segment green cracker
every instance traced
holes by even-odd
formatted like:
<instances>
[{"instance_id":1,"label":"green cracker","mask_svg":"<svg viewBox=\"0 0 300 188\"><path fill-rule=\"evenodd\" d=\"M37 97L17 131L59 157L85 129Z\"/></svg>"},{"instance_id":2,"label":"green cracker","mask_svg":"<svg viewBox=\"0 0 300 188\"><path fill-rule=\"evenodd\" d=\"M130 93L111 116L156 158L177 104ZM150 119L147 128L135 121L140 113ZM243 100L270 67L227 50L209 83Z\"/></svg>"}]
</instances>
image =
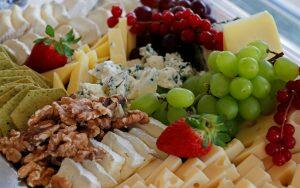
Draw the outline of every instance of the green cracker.
<instances>
[{"instance_id":1,"label":"green cracker","mask_svg":"<svg viewBox=\"0 0 300 188\"><path fill-rule=\"evenodd\" d=\"M39 87L39 85L33 81L34 80L30 77L22 77L24 78L11 82L9 82L2 85L5 86L13 86L21 84L28 84L30 83L34 85Z\"/></svg>"},{"instance_id":2,"label":"green cracker","mask_svg":"<svg viewBox=\"0 0 300 188\"><path fill-rule=\"evenodd\" d=\"M0 85L1 85L13 82L20 80L25 79L31 80L33 84L33 81L31 77L16 76L11 76L13 77L0 77Z\"/></svg>"},{"instance_id":3,"label":"green cracker","mask_svg":"<svg viewBox=\"0 0 300 188\"><path fill-rule=\"evenodd\" d=\"M16 65L12 62L10 61L12 60L7 59L3 59L1 60L0 58L0 70L10 69L16 67Z\"/></svg>"},{"instance_id":4,"label":"green cracker","mask_svg":"<svg viewBox=\"0 0 300 188\"><path fill-rule=\"evenodd\" d=\"M45 106L46 105L50 104L54 101L59 99L62 97L67 95L67 94L64 89L58 88L56 89L42 89L32 90L27 93L27 94L11 114L10 116L14 124L18 130L23 130L27 127L27 123L30 117L39 109Z\"/></svg>"},{"instance_id":5,"label":"green cracker","mask_svg":"<svg viewBox=\"0 0 300 188\"><path fill-rule=\"evenodd\" d=\"M29 85L31 84L19 84L21 85L17 85L6 92L2 95L0 97L0 107L1 107L8 101L13 97L17 94L16 93L28 86L28 85L33 86L33 84Z\"/></svg>"},{"instance_id":6,"label":"green cracker","mask_svg":"<svg viewBox=\"0 0 300 188\"><path fill-rule=\"evenodd\" d=\"M16 59L17 58L13 55L6 49L5 48L4 46L0 45L0 52L1 52L5 53L7 57L9 57L10 60L15 63L16 61L17 63Z\"/></svg>"}]
</instances>

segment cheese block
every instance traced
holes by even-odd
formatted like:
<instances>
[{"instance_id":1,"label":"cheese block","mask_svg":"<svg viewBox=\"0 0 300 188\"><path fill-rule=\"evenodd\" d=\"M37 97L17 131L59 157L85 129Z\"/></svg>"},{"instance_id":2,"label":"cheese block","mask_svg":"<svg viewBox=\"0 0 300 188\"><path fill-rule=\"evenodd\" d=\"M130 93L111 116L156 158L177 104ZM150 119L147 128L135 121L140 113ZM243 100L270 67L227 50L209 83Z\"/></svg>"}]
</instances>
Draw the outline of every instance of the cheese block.
<instances>
[{"instance_id":1,"label":"cheese block","mask_svg":"<svg viewBox=\"0 0 300 188\"><path fill-rule=\"evenodd\" d=\"M90 82L90 77L88 73L89 67L88 62L84 61L77 64L76 65L72 71L70 78L69 84L67 90L69 94L76 93L78 90L80 83Z\"/></svg>"},{"instance_id":2,"label":"cheese block","mask_svg":"<svg viewBox=\"0 0 300 188\"><path fill-rule=\"evenodd\" d=\"M237 139L235 138L226 146L225 151L230 161L231 161L241 153L245 148L243 144Z\"/></svg>"},{"instance_id":3,"label":"cheese block","mask_svg":"<svg viewBox=\"0 0 300 188\"><path fill-rule=\"evenodd\" d=\"M144 180L137 174L135 174L133 175L117 186L114 188L124 188L126 186L130 187L134 185L135 183L140 182L144 183Z\"/></svg>"},{"instance_id":4,"label":"cheese block","mask_svg":"<svg viewBox=\"0 0 300 188\"><path fill-rule=\"evenodd\" d=\"M184 184L183 180L182 180L175 175L172 171L167 168L162 169L160 172L157 176L153 183L157 188L176 188L180 187Z\"/></svg>"},{"instance_id":5,"label":"cheese block","mask_svg":"<svg viewBox=\"0 0 300 188\"><path fill-rule=\"evenodd\" d=\"M243 177L246 179L252 182L255 186L260 187L264 185L264 183L269 182L271 182L272 181L271 176L260 167L258 166L255 167L251 169L253 170L251 170Z\"/></svg>"},{"instance_id":6,"label":"cheese block","mask_svg":"<svg viewBox=\"0 0 300 188\"><path fill-rule=\"evenodd\" d=\"M230 162L223 148L219 147L220 146L213 145L211 151L210 149L209 153L199 158L206 164L204 165L208 166L221 158L221 159L226 161L227 164L230 164Z\"/></svg>"},{"instance_id":7,"label":"cheese block","mask_svg":"<svg viewBox=\"0 0 300 188\"><path fill-rule=\"evenodd\" d=\"M106 154L102 160L98 161L101 166L117 181L121 180L120 179L121 174L120 173L123 166L125 162L125 158L113 151L112 150L111 148L104 144L93 139L90 140L94 147L100 148L106 152Z\"/></svg>"},{"instance_id":8,"label":"cheese block","mask_svg":"<svg viewBox=\"0 0 300 188\"><path fill-rule=\"evenodd\" d=\"M122 38L122 33L121 29L117 28L113 28L108 30L108 38L110 51L110 55L111 59L114 63L121 64L125 65L126 61L126 52L124 48L124 42Z\"/></svg>"},{"instance_id":9,"label":"cheese block","mask_svg":"<svg viewBox=\"0 0 300 188\"><path fill-rule=\"evenodd\" d=\"M292 160L296 162L298 164L300 164L300 153L296 153L292 155Z\"/></svg>"},{"instance_id":10,"label":"cheese block","mask_svg":"<svg viewBox=\"0 0 300 188\"><path fill-rule=\"evenodd\" d=\"M161 165L157 168L152 170L152 173L146 179L146 183L149 184L154 182L154 181L158 176L158 174L166 168L173 172L175 172L182 163L182 160L179 158L175 156L170 155L167 159L165 159Z\"/></svg>"},{"instance_id":11,"label":"cheese block","mask_svg":"<svg viewBox=\"0 0 300 188\"><path fill-rule=\"evenodd\" d=\"M57 73L61 80L62 80L63 84L67 84L69 81L71 74L71 73L73 70L79 63L75 62L77 63L69 63L64 66L47 72L43 73L42 72L42 77L43 76L49 80L53 80L54 74L54 72Z\"/></svg>"},{"instance_id":12,"label":"cheese block","mask_svg":"<svg viewBox=\"0 0 300 188\"><path fill-rule=\"evenodd\" d=\"M237 182L235 188L256 188L256 186L248 180L243 178Z\"/></svg>"},{"instance_id":13,"label":"cheese block","mask_svg":"<svg viewBox=\"0 0 300 188\"><path fill-rule=\"evenodd\" d=\"M54 71L53 82L53 88L61 88L65 90L65 87L61 79L57 73L55 72Z\"/></svg>"},{"instance_id":14,"label":"cheese block","mask_svg":"<svg viewBox=\"0 0 300 188\"><path fill-rule=\"evenodd\" d=\"M273 180L274 181L278 181L283 185L289 185L292 180L297 165L296 164L294 161L290 160L282 166L278 166L274 165L273 167L268 170L268 172Z\"/></svg>"},{"instance_id":15,"label":"cheese block","mask_svg":"<svg viewBox=\"0 0 300 188\"><path fill-rule=\"evenodd\" d=\"M138 174L144 179L148 178L151 174L154 168L155 169L156 169L164 162L160 159L155 159L145 166L137 171L137 175Z\"/></svg>"},{"instance_id":16,"label":"cheese block","mask_svg":"<svg viewBox=\"0 0 300 188\"><path fill-rule=\"evenodd\" d=\"M223 26L224 40L224 48L235 53L237 52L251 42L258 39L267 42L271 50L277 52L282 52L282 48L278 31L274 19L270 13L265 11L255 15L228 23Z\"/></svg>"},{"instance_id":17,"label":"cheese block","mask_svg":"<svg viewBox=\"0 0 300 188\"><path fill-rule=\"evenodd\" d=\"M108 35L106 34L104 35L100 38L99 38L95 44L91 47L91 49L95 49L106 42L108 42Z\"/></svg>"},{"instance_id":18,"label":"cheese block","mask_svg":"<svg viewBox=\"0 0 300 188\"><path fill-rule=\"evenodd\" d=\"M251 169L255 167L259 167L263 169L265 169L264 166L263 162L258 158L254 155L252 154L250 155L237 166L237 169L240 174L242 177L248 173Z\"/></svg>"},{"instance_id":19,"label":"cheese block","mask_svg":"<svg viewBox=\"0 0 300 188\"><path fill-rule=\"evenodd\" d=\"M186 171L186 172L181 179L184 180L184 184L183 184L182 188L199 187L205 186L209 181L209 179L201 170L194 166L190 168Z\"/></svg>"},{"instance_id":20,"label":"cheese block","mask_svg":"<svg viewBox=\"0 0 300 188\"><path fill-rule=\"evenodd\" d=\"M136 151L132 145L129 141L123 138L112 132L109 132L103 137L102 142L103 143L110 147L114 151L125 158L125 163L121 170L121 179L125 179L134 173L137 168L139 168L145 163L146 159L142 156L136 152Z\"/></svg>"},{"instance_id":21,"label":"cheese block","mask_svg":"<svg viewBox=\"0 0 300 188\"><path fill-rule=\"evenodd\" d=\"M86 160L82 162L82 166L90 172L96 177L98 181L101 185L102 188L108 188L113 187L117 185L117 181L110 175L109 175L101 165L94 161Z\"/></svg>"},{"instance_id":22,"label":"cheese block","mask_svg":"<svg viewBox=\"0 0 300 188\"><path fill-rule=\"evenodd\" d=\"M185 175L189 170L191 168L195 167L199 169L200 170L202 170L207 167L206 166L200 159L196 158L190 158L186 161L176 170L175 174L182 179L184 179L182 178L186 176Z\"/></svg>"},{"instance_id":23,"label":"cheese block","mask_svg":"<svg viewBox=\"0 0 300 188\"><path fill-rule=\"evenodd\" d=\"M137 124L136 126L141 129L148 133L150 135L156 138L158 138L167 126L162 123L159 121L155 119L150 117L150 119L149 123L141 125L142 124Z\"/></svg>"},{"instance_id":24,"label":"cheese block","mask_svg":"<svg viewBox=\"0 0 300 188\"><path fill-rule=\"evenodd\" d=\"M221 180L217 188L235 188L235 187L234 183L230 180L224 178L224 179Z\"/></svg>"},{"instance_id":25,"label":"cheese block","mask_svg":"<svg viewBox=\"0 0 300 188\"><path fill-rule=\"evenodd\" d=\"M93 51L89 51L87 54L89 61L89 69L93 69L97 63L98 62L98 58L97 54L95 50L91 50Z\"/></svg>"},{"instance_id":26,"label":"cheese block","mask_svg":"<svg viewBox=\"0 0 300 188\"><path fill-rule=\"evenodd\" d=\"M127 36L129 28L127 24L127 19L125 16L124 18L120 18L119 21L119 22L116 27L117 28L119 28L121 32L122 36L123 42L125 53L127 52Z\"/></svg>"},{"instance_id":27,"label":"cheese block","mask_svg":"<svg viewBox=\"0 0 300 188\"><path fill-rule=\"evenodd\" d=\"M300 178L299 180L300 174L300 165L298 164L297 164L294 175L293 174L293 178L291 182L291 185L295 187L300 187Z\"/></svg>"},{"instance_id":28,"label":"cheese block","mask_svg":"<svg viewBox=\"0 0 300 188\"><path fill-rule=\"evenodd\" d=\"M107 57L111 56L110 55L110 51L109 42L107 41L105 42L97 47L98 48L95 48L98 58L101 59Z\"/></svg>"}]
</instances>

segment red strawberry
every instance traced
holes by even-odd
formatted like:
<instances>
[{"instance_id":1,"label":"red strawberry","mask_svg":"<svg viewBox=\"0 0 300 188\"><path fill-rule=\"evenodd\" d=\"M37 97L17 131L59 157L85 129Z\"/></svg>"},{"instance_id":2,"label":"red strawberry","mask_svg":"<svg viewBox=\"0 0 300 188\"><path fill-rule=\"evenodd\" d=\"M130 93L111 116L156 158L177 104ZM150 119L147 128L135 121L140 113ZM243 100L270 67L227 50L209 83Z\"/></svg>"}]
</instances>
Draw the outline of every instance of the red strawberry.
<instances>
[{"instance_id":1,"label":"red strawberry","mask_svg":"<svg viewBox=\"0 0 300 188\"><path fill-rule=\"evenodd\" d=\"M209 114L205 114L194 118L181 119L174 123L168 126L159 137L156 144L159 149L164 152L168 154L173 155L184 158L190 158L202 156L208 153L211 149L212 144L224 146L226 142L230 141L230 138L227 133L223 132L225 127L223 123L221 123L220 118L217 116Z\"/></svg>"},{"instance_id":2,"label":"red strawberry","mask_svg":"<svg viewBox=\"0 0 300 188\"><path fill-rule=\"evenodd\" d=\"M38 72L41 73L58 68L63 66L67 63L68 59L68 57L72 57L74 50L68 46L71 44L75 44L81 39L79 38L75 39L74 35L73 30L72 30L66 34L64 38L62 38L58 41L54 40L55 35L54 30L51 26L47 25L46 29L46 33L48 37L35 40L34 42L36 43L32 50L30 55L27 60L25 64L29 67Z\"/></svg>"}]
</instances>

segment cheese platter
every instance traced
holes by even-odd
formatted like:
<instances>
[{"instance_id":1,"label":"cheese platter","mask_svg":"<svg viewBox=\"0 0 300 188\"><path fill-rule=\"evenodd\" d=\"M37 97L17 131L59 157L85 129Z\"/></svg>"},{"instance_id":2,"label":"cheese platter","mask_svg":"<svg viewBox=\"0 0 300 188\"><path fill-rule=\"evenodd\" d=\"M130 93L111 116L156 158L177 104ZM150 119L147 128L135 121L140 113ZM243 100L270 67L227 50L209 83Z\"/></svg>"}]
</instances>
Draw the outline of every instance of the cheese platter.
<instances>
[{"instance_id":1,"label":"cheese platter","mask_svg":"<svg viewBox=\"0 0 300 188\"><path fill-rule=\"evenodd\" d=\"M274 17L266 11L250 16L229 1L179 0L65 0L41 2L23 7L13 6L9 9L0 10L0 162L0 187L107 188L113 187L120 188L245 188L300 187L299 175L300 171L300 91L299 69L300 55L287 40L280 37Z\"/></svg>"}]
</instances>

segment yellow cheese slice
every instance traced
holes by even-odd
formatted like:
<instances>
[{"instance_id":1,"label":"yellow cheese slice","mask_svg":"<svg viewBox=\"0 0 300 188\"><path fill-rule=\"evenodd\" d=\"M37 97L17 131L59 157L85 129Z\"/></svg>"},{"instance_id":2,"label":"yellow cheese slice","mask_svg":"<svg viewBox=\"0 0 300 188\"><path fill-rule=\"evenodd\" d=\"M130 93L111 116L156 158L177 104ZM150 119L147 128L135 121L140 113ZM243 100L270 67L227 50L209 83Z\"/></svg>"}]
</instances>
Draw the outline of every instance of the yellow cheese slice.
<instances>
[{"instance_id":1,"label":"yellow cheese slice","mask_svg":"<svg viewBox=\"0 0 300 188\"><path fill-rule=\"evenodd\" d=\"M54 72L58 74L63 83L63 84L67 84L69 81L72 70L75 68L78 63L69 63L64 66L47 72L41 74L49 80L53 80L54 74Z\"/></svg>"},{"instance_id":2,"label":"yellow cheese slice","mask_svg":"<svg viewBox=\"0 0 300 188\"><path fill-rule=\"evenodd\" d=\"M67 90L68 93L71 94L77 92L79 87L80 83L89 82L90 82L90 77L88 73L89 67L89 65L87 61L83 61L83 62L78 63L72 72L71 75L69 83Z\"/></svg>"},{"instance_id":3,"label":"yellow cheese slice","mask_svg":"<svg viewBox=\"0 0 300 188\"><path fill-rule=\"evenodd\" d=\"M86 45L81 46L79 49L86 53L88 53L90 50L90 48L88 44L84 44Z\"/></svg>"},{"instance_id":4,"label":"yellow cheese slice","mask_svg":"<svg viewBox=\"0 0 300 188\"><path fill-rule=\"evenodd\" d=\"M65 87L61 79L57 73L55 72L54 71L53 80L53 88L61 88L65 90Z\"/></svg>"},{"instance_id":5,"label":"yellow cheese slice","mask_svg":"<svg viewBox=\"0 0 300 188\"><path fill-rule=\"evenodd\" d=\"M112 61L117 64L125 64L127 59L126 56L126 52L124 48L124 42L122 38L122 33L121 29L117 28L113 28L108 30L108 37L110 52L110 56Z\"/></svg>"},{"instance_id":6,"label":"yellow cheese slice","mask_svg":"<svg viewBox=\"0 0 300 188\"><path fill-rule=\"evenodd\" d=\"M127 35L127 50L126 52L128 58L130 54L133 49L136 48L136 35L132 33L129 31Z\"/></svg>"},{"instance_id":7,"label":"yellow cheese slice","mask_svg":"<svg viewBox=\"0 0 300 188\"><path fill-rule=\"evenodd\" d=\"M98 57L100 59L107 57L111 56L110 55L110 52L109 43L107 40L106 42L102 44L95 49Z\"/></svg>"},{"instance_id":8,"label":"yellow cheese slice","mask_svg":"<svg viewBox=\"0 0 300 188\"><path fill-rule=\"evenodd\" d=\"M127 40L128 30L129 28L127 24L127 19L125 16L124 18L120 18L119 21L118 26L117 24L116 28L119 28L121 32L123 41L124 47L125 52L127 52L127 42L128 38Z\"/></svg>"},{"instance_id":9,"label":"yellow cheese slice","mask_svg":"<svg viewBox=\"0 0 300 188\"><path fill-rule=\"evenodd\" d=\"M181 179L184 180L184 184L183 184L182 188L199 187L204 187L209 181L208 177L204 174L201 170L194 166L194 167L189 168L188 170Z\"/></svg>"},{"instance_id":10,"label":"yellow cheese slice","mask_svg":"<svg viewBox=\"0 0 300 188\"><path fill-rule=\"evenodd\" d=\"M139 181L137 182L132 186L130 187L133 188L148 188L143 182Z\"/></svg>"},{"instance_id":11,"label":"yellow cheese slice","mask_svg":"<svg viewBox=\"0 0 300 188\"><path fill-rule=\"evenodd\" d=\"M153 170L154 169L158 168L162 163L163 161L160 159L156 159L152 161L147 165L139 170L138 170L137 174L138 174L144 179L148 178L151 174Z\"/></svg>"},{"instance_id":12,"label":"yellow cheese slice","mask_svg":"<svg viewBox=\"0 0 300 188\"><path fill-rule=\"evenodd\" d=\"M215 145L214 144L212 148L209 152L209 153L201 157L200 156L201 161L203 161L204 162L206 166L208 166L216 161L221 159L228 164L230 164L230 162L223 148Z\"/></svg>"},{"instance_id":13,"label":"yellow cheese slice","mask_svg":"<svg viewBox=\"0 0 300 188\"><path fill-rule=\"evenodd\" d=\"M95 49L101 45L108 41L108 35L106 34L102 36L91 48L91 49Z\"/></svg>"},{"instance_id":14,"label":"yellow cheese slice","mask_svg":"<svg viewBox=\"0 0 300 188\"><path fill-rule=\"evenodd\" d=\"M262 160L262 161L266 170L268 170L274 165L272 159L272 157L270 156L267 157Z\"/></svg>"},{"instance_id":15,"label":"yellow cheese slice","mask_svg":"<svg viewBox=\"0 0 300 188\"><path fill-rule=\"evenodd\" d=\"M240 19L226 24L225 24L223 28L224 36L224 46L225 50L228 50L236 53L237 52L244 47L249 43L255 40L262 40L268 43L271 50L277 52L282 52L282 48L278 31L274 19L270 13L266 11L254 15L247 18Z\"/></svg>"},{"instance_id":16,"label":"yellow cheese slice","mask_svg":"<svg viewBox=\"0 0 300 188\"><path fill-rule=\"evenodd\" d=\"M292 155L292 160L296 162L298 164L300 164L300 153L296 153Z\"/></svg>"},{"instance_id":17,"label":"yellow cheese slice","mask_svg":"<svg viewBox=\"0 0 300 188\"><path fill-rule=\"evenodd\" d=\"M189 170L189 169L193 167L197 167L199 170L203 170L206 166L200 159L196 158L191 158L186 161L176 170L175 174L182 179Z\"/></svg>"},{"instance_id":18,"label":"yellow cheese slice","mask_svg":"<svg viewBox=\"0 0 300 188\"><path fill-rule=\"evenodd\" d=\"M89 63L87 62L89 62L89 58L86 53L82 50L79 50L75 51L75 52L73 56L74 60L80 63L85 62Z\"/></svg>"},{"instance_id":19,"label":"yellow cheese slice","mask_svg":"<svg viewBox=\"0 0 300 188\"><path fill-rule=\"evenodd\" d=\"M91 50L93 51L89 51L87 54L87 55L89 59L89 69L93 69L97 63L98 62L98 58L97 54L95 50Z\"/></svg>"}]
</instances>

